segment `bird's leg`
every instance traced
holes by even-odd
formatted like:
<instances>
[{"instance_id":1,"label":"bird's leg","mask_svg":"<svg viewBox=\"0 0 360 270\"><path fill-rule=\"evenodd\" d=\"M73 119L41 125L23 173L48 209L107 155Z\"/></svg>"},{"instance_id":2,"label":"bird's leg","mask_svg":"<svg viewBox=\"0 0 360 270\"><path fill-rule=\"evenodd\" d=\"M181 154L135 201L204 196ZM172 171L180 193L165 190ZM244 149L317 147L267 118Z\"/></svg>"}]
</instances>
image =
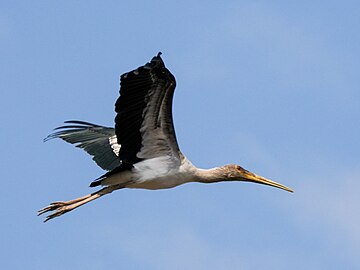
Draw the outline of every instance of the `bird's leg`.
<instances>
[{"instance_id":1,"label":"bird's leg","mask_svg":"<svg viewBox=\"0 0 360 270\"><path fill-rule=\"evenodd\" d=\"M51 203L50 205L38 211L38 215L41 215L47 212L51 211L55 211L53 213L46 217L47 218L43 221L45 222L49 220L62 215L78 207L96 199L101 197L102 196L110 193L118 189L124 188L126 186L123 184L117 184L119 185L114 185L106 187L98 191L88 195L71 200L63 202L61 201Z\"/></svg>"}]
</instances>

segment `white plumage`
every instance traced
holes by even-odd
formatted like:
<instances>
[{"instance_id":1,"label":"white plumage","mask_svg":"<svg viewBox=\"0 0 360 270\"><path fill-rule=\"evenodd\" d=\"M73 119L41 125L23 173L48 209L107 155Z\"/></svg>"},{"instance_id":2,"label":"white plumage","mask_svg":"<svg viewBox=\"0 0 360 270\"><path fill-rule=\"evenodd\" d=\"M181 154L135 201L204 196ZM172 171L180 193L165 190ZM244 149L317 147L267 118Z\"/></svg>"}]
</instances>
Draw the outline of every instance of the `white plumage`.
<instances>
[{"instance_id":1,"label":"white plumage","mask_svg":"<svg viewBox=\"0 0 360 270\"><path fill-rule=\"evenodd\" d=\"M185 183L192 182L211 183L223 181L245 181L269 185L292 192L290 188L250 172L237 165L227 165L210 169L198 169L180 152L175 133L172 115L172 101L176 83L174 77L166 67L159 54L148 63L121 76L120 96L116 102L115 107L117 114L115 120L115 128L101 126L81 121L65 121L66 125L59 128L45 139L60 138L81 148L90 154L98 165L108 172L91 183L90 187L103 186L103 188L93 193L80 198L64 202L55 202L39 211L39 215L53 210L45 221L61 215L113 191L121 188L164 189L171 188Z\"/></svg>"},{"instance_id":2,"label":"white plumage","mask_svg":"<svg viewBox=\"0 0 360 270\"><path fill-rule=\"evenodd\" d=\"M168 155L159 157L148 159L135 164L131 171L124 171L110 176L102 181L102 185L106 186L122 184L129 182L126 188L133 188L152 189L150 190L171 188L194 180L192 172L196 169L185 157L182 163L174 162Z\"/></svg>"}]
</instances>

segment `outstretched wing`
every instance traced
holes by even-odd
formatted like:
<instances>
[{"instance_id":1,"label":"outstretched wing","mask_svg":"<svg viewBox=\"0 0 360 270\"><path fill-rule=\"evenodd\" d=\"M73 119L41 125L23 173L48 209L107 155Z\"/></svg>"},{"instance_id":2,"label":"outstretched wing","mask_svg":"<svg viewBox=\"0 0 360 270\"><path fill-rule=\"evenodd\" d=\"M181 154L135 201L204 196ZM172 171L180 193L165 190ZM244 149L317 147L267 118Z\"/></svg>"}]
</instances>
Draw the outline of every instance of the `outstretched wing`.
<instances>
[{"instance_id":1,"label":"outstretched wing","mask_svg":"<svg viewBox=\"0 0 360 270\"><path fill-rule=\"evenodd\" d=\"M61 126L55 129L56 131L45 138L44 141L46 141L55 138L60 138L67 142L75 145L75 146L83 149L92 156L94 161L102 168L105 170L110 171L114 169L120 165L120 161L118 157L120 146L117 141L114 128L106 127L81 121L65 121L67 125Z\"/></svg>"},{"instance_id":2,"label":"outstretched wing","mask_svg":"<svg viewBox=\"0 0 360 270\"><path fill-rule=\"evenodd\" d=\"M165 66L160 53L148 63L140 67L121 76L120 95L115 105L115 109L117 113L115 120L115 131L118 143L121 147L119 154L119 159L125 163L134 164L142 160L168 155L180 162L180 155L173 124L172 109L172 101L176 83L175 78Z\"/></svg>"}]
</instances>

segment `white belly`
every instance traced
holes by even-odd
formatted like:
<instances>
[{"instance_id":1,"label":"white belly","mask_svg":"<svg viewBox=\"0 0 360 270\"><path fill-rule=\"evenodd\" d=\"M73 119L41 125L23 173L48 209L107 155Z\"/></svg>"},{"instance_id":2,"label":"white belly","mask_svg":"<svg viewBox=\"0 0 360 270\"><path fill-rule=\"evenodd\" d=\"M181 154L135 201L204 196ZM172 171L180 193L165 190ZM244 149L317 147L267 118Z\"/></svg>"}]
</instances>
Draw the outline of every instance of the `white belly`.
<instances>
[{"instance_id":1,"label":"white belly","mask_svg":"<svg viewBox=\"0 0 360 270\"><path fill-rule=\"evenodd\" d=\"M172 188L190 181L184 181L183 177L180 177L176 175L171 175L173 176L159 177L154 179L150 179L145 181L138 181L132 184L127 185L128 188L136 188L153 190L160 189L165 189Z\"/></svg>"},{"instance_id":2,"label":"white belly","mask_svg":"<svg viewBox=\"0 0 360 270\"><path fill-rule=\"evenodd\" d=\"M126 187L131 188L152 189L150 190L161 189L165 189L170 188L189 182L193 181L193 172L195 167L186 159L180 164L178 160L173 160L169 157L158 157L134 164L134 168L130 171L121 172L110 177L103 182L104 185L111 185L132 182L126 185Z\"/></svg>"}]
</instances>

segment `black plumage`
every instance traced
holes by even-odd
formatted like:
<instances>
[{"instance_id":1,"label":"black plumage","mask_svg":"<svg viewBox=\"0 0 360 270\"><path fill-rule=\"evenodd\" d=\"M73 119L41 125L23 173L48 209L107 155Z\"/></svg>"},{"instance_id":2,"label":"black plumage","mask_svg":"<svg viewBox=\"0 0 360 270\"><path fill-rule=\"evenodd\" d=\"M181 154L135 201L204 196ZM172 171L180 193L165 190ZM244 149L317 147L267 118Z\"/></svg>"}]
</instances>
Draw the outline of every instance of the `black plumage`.
<instances>
[{"instance_id":1,"label":"black plumage","mask_svg":"<svg viewBox=\"0 0 360 270\"><path fill-rule=\"evenodd\" d=\"M152 134L145 134L143 127L146 125L146 130L152 132L157 129L161 129L166 128L166 131L171 133L171 136L175 137L174 129L172 123L171 101L175 87L175 78L166 68L164 63L159 54L153 58L150 62L140 67L121 76L120 91L120 96L116 102L115 107L117 114L115 120L115 131L118 143L121 147L119 154L119 159L123 162L134 164L144 159L139 153L144 145L144 137ZM161 119L165 109L168 119ZM164 120L171 122L169 127L164 122Z\"/></svg>"}]
</instances>

